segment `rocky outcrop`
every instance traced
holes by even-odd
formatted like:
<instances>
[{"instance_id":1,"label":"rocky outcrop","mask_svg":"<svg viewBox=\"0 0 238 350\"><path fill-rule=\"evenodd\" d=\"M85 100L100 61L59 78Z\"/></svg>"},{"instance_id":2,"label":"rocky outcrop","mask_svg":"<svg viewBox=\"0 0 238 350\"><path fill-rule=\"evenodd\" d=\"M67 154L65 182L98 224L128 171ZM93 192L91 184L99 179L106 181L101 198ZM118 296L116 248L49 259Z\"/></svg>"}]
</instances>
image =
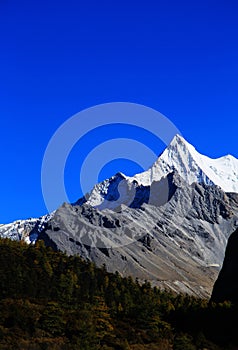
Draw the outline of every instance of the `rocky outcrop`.
<instances>
[{"instance_id":1,"label":"rocky outcrop","mask_svg":"<svg viewBox=\"0 0 238 350\"><path fill-rule=\"evenodd\" d=\"M238 304L238 228L229 238L225 254L225 256L222 268L219 274L218 278L215 283L212 294L211 301L217 302L230 301Z\"/></svg>"}]
</instances>

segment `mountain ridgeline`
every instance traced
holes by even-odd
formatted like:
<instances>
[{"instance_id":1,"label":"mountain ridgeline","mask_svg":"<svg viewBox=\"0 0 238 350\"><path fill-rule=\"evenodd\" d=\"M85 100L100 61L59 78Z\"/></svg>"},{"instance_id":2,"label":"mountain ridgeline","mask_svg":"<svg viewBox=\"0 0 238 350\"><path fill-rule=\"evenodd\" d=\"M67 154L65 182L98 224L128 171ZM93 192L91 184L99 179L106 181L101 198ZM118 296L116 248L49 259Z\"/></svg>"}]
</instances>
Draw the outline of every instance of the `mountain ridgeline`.
<instances>
[{"instance_id":1,"label":"mountain ridgeline","mask_svg":"<svg viewBox=\"0 0 238 350\"><path fill-rule=\"evenodd\" d=\"M91 192L73 204L64 203L59 209L47 216L37 219L18 221L11 224L0 226L0 236L34 243L40 238L46 245L71 255L79 255L84 259L94 262L98 266L104 265L109 272L118 271L121 276L131 276L141 282L146 279L154 286L201 297L210 297L213 285L222 265L227 241L230 235L238 227L238 160L230 155L216 159L211 159L198 153L195 148L177 134L169 145L148 171L129 177L120 173L94 186Z\"/></svg>"}]
</instances>

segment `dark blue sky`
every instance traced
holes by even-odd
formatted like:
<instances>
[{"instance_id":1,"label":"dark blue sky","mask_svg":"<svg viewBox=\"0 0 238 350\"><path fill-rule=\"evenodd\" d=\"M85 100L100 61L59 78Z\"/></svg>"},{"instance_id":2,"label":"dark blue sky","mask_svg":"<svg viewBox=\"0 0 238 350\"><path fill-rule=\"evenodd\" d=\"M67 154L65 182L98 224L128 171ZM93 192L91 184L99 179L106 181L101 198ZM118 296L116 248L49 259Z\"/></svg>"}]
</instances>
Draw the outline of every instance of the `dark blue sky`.
<instances>
[{"instance_id":1,"label":"dark blue sky","mask_svg":"<svg viewBox=\"0 0 238 350\"><path fill-rule=\"evenodd\" d=\"M1 136L0 140L1 154L0 191L1 195L0 214L0 222L4 223L15 219L44 215L46 211L42 195L40 182L42 157L48 142L55 130L68 118L83 109L101 103L116 101L128 101L143 104L158 110L172 120L188 141L194 144L199 151L211 157L216 157L229 153L238 157L237 141L238 111L238 6L236 1L182 1L90 1L86 2L73 0L61 1L32 1L0 0L0 30L1 44L0 67L0 120ZM66 183L72 201L76 200L79 195L77 180L80 166L72 155L68 163ZM125 162L118 162L106 167L102 172L101 177L107 177L117 170L125 171L129 164ZM137 169L132 163L129 173ZM162 150L158 143L158 153Z\"/></svg>"}]
</instances>

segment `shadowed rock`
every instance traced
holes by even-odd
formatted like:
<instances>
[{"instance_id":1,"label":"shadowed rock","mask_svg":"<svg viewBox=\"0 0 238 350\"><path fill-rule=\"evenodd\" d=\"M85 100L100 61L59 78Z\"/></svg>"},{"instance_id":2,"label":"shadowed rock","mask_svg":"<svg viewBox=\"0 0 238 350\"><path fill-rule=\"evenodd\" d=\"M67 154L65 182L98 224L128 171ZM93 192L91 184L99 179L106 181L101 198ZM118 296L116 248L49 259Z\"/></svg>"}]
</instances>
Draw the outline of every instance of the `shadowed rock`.
<instances>
[{"instance_id":1,"label":"shadowed rock","mask_svg":"<svg viewBox=\"0 0 238 350\"><path fill-rule=\"evenodd\" d=\"M236 303L238 302L238 228L229 238L226 250L225 257L222 268L219 275L217 280L216 280L212 294L211 301L218 302L222 302L226 300Z\"/></svg>"}]
</instances>

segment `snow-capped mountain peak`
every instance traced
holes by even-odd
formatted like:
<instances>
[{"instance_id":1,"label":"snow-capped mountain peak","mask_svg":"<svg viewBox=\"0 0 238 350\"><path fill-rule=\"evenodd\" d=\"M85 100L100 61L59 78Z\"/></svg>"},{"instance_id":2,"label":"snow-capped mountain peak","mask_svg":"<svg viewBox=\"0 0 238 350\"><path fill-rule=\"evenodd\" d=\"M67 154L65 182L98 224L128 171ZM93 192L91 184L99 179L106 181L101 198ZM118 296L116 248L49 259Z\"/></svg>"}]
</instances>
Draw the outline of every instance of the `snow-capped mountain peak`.
<instances>
[{"instance_id":1,"label":"snow-capped mountain peak","mask_svg":"<svg viewBox=\"0 0 238 350\"><path fill-rule=\"evenodd\" d=\"M135 175L134 178L140 183L144 185L150 185L154 181L159 181L162 177L175 170L179 173L179 174L188 184L192 184L193 182L202 183L209 185L217 185L226 192L234 192L238 193L238 159L230 155L228 155L215 159L213 159L201 154L180 135L176 135L162 154L148 171Z\"/></svg>"},{"instance_id":2,"label":"snow-capped mountain peak","mask_svg":"<svg viewBox=\"0 0 238 350\"><path fill-rule=\"evenodd\" d=\"M127 204L129 199L128 195L133 187L142 186L151 186L152 183L159 181L175 170L190 186L193 182L219 186L225 192L233 192L238 193L238 159L230 155L228 155L215 159L213 159L199 153L194 146L187 142L182 136L177 134L168 146L149 169L132 177L119 173L110 179L104 181L94 187L90 194L86 195L88 204L93 205L103 209L107 207L112 208L121 204ZM105 196L109 197L113 195L110 191L115 191L115 186L120 185L119 191L121 195L119 201L114 205L112 201L105 203ZM126 198L122 196L126 194Z\"/></svg>"}]
</instances>

